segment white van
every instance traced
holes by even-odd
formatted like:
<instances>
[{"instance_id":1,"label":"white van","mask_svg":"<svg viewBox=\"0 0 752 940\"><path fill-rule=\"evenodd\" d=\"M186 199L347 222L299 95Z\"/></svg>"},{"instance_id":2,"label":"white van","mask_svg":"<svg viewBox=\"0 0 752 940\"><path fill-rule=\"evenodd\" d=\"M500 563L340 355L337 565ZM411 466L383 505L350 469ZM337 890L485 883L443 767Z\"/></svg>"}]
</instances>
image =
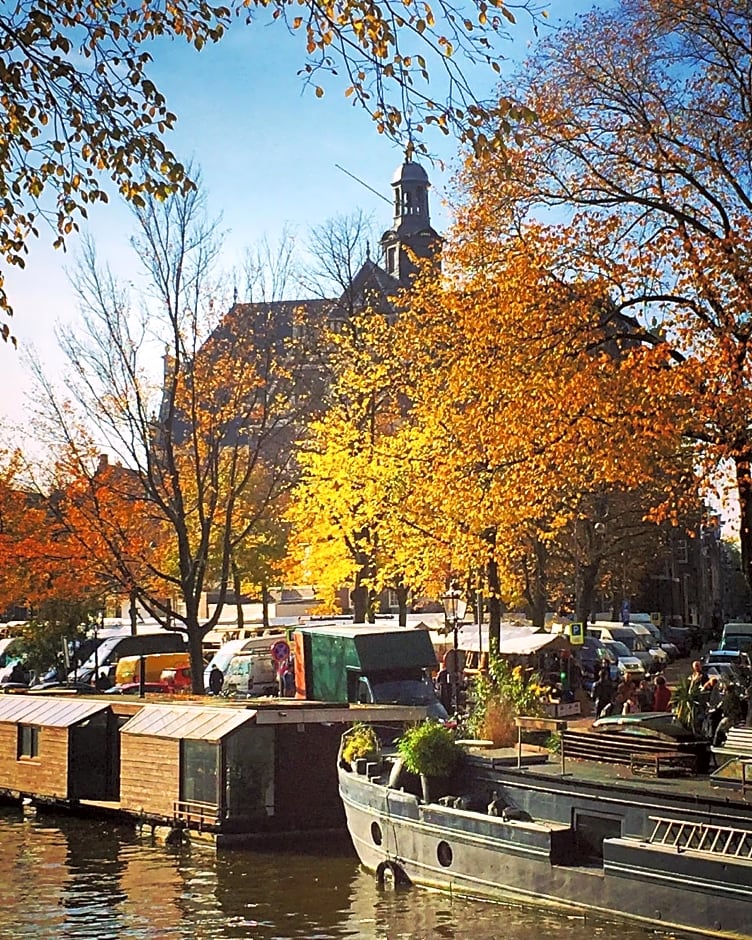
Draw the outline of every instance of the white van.
<instances>
[{"instance_id":1,"label":"white van","mask_svg":"<svg viewBox=\"0 0 752 940\"><path fill-rule=\"evenodd\" d=\"M634 623L630 621L629 628L633 630L637 636L642 638L645 645L653 659L654 664L653 671L659 671L664 669L668 663L668 655L666 651L661 648L660 643L649 628L643 623Z\"/></svg>"},{"instance_id":2,"label":"white van","mask_svg":"<svg viewBox=\"0 0 752 940\"><path fill-rule=\"evenodd\" d=\"M656 671L656 662L643 638L638 636L632 627L609 621L592 623L587 624L587 635L594 636L602 641L609 640L621 642L627 647L631 655L639 660L645 673Z\"/></svg>"},{"instance_id":3,"label":"white van","mask_svg":"<svg viewBox=\"0 0 752 940\"><path fill-rule=\"evenodd\" d=\"M232 657L224 674L223 694L240 697L249 697L269 695L277 695L279 688L279 684L275 664L270 651L251 650L238 653Z\"/></svg>"},{"instance_id":4,"label":"white van","mask_svg":"<svg viewBox=\"0 0 752 940\"><path fill-rule=\"evenodd\" d=\"M742 622L730 622L724 625L720 645L720 649L725 650L737 650L747 652L752 652L752 623Z\"/></svg>"},{"instance_id":5,"label":"white van","mask_svg":"<svg viewBox=\"0 0 752 940\"><path fill-rule=\"evenodd\" d=\"M227 641L220 646L208 663L204 672L204 686L208 691L209 685L209 677L211 669L215 666L226 676L230 664L234 657L242 653L254 651L262 658L266 655L267 659L271 660L271 649L273 644L280 640L287 640L285 632L275 632Z\"/></svg>"}]
</instances>

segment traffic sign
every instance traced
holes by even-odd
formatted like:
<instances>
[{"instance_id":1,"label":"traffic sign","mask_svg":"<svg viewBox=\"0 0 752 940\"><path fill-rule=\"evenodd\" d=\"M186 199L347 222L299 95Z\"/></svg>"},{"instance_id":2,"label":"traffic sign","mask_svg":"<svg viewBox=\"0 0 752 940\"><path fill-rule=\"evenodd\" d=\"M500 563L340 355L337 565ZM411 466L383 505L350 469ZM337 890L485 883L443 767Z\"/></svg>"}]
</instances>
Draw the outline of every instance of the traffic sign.
<instances>
[{"instance_id":1,"label":"traffic sign","mask_svg":"<svg viewBox=\"0 0 752 940\"><path fill-rule=\"evenodd\" d=\"M274 642L271 647L271 654L276 663L283 663L290 659L290 648L289 643L285 640L281 639Z\"/></svg>"}]
</instances>

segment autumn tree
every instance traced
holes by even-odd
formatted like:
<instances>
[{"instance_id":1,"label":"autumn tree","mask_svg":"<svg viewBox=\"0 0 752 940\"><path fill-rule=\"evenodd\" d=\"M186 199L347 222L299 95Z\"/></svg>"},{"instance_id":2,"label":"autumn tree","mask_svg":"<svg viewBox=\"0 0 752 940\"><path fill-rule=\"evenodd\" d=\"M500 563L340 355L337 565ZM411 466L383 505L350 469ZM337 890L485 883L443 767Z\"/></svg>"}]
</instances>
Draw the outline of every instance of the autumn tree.
<instances>
[{"instance_id":1,"label":"autumn tree","mask_svg":"<svg viewBox=\"0 0 752 940\"><path fill-rule=\"evenodd\" d=\"M287 515L293 525L291 556L303 578L316 586L317 592L331 605L337 588L349 585L355 623L374 619L376 597L388 587L398 594L401 621L406 622L408 594L426 587L425 534L405 524L404 505L413 498L413 479L406 475L399 432L404 416L401 368L393 353L399 323L393 324L379 311L365 310L354 315L340 331L331 336L333 377L326 399L328 406L324 415L309 427L298 456L303 471Z\"/></svg>"},{"instance_id":2,"label":"autumn tree","mask_svg":"<svg viewBox=\"0 0 752 940\"><path fill-rule=\"evenodd\" d=\"M420 277L400 321L398 355L409 378L410 440L402 450L424 479L408 506L415 526L435 533L437 543L451 547L451 569L460 576L485 571L484 593L491 598L491 635L497 642L502 600L527 592L539 617L544 607L547 559L573 526L593 526L598 520L595 507L599 493L633 491L658 477L667 481L659 501L673 498L672 486L684 464L676 458L681 440L642 407L641 382L633 379L630 356L632 339L622 341L622 323L614 314L601 281L563 278L551 260L557 257L555 233L544 226L531 227L524 240L515 233L513 215L500 216L494 196L480 186L459 212L457 225L444 249L445 276ZM590 553L578 557L581 590L576 609L588 613L602 545L592 542Z\"/></svg>"},{"instance_id":3,"label":"autumn tree","mask_svg":"<svg viewBox=\"0 0 752 940\"><path fill-rule=\"evenodd\" d=\"M642 374L643 407L650 409L649 399L672 401L673 415L709 477L729 463L740 508L742 560L748 583L752 583L752 427L750 423L750 238L752 211L748 134L752 84L748 5L729 0L708 4L654 0L627 0L606 11L594 11L551 37L538 48L513 83L519 100L536 112L538 120L518 129L521 149L502 163L488 158L475 178L475 192L502 191L492 180L504 180L502 205L514 204L520 220L543 211L567 219L561 233L571 248L558 254L560 270L601 279L627 331L642 342L643 354L632 356L632 368ZM663 369L656 368L656 351L665 346Z\"/></svg>"},{"instance_id":4,"label":"autumn tree","mask_svg":"<svg viewBox=\"0 0 752 940\"><path fill-rule=\"evenodd\" d=\"M0 611L12 606L26 608L27 620L21 631L24 642L24 657L31 669L40 674L58 663L65 644L84 636L87 625L99 617L110 582L109 578L101 577L87 545L81 544L59 520L58 507L61 496L59 492L41 493L29 471L29 463L19 451L4 454L0 460Z\"/></svg>"},{"instance_id":5,"label":"autumn tree","mask_svg":"<svg viewBox=\"0 0 752 940\"><path fill-rule=\"evenodd\" d=\"M137 316L124 290L100 267L92 250L84 257L77 281L84 326L64 333L71 405L65 405L48 385L49 429L62 437L67 448L80 454L79 473L91 492L97 492L97 465L80 427L83 421L123 466L112 480L123 478L139 517L150 521L143 535L153 534L153 552L131 550L127 540L109 540L118 555L113 567L123 582L128 577L140 603L167 627L184 632L190 648L194 689L202 692L202 639L218 622L232 577L233 565L245 543L261 534L265 520L291 483L292 447L300 417L309 406L311 376L304 347L293 338L295 324L288 304L239 304L222 316L216 315L212 265L219 248L215 227L206 221L199 191L163 203L150 200L136 213L139 227L134 246L149 275L156 303ZM112 530L104 499L83 504L102 507L86 524L98 526L104 543ZM217 592L218 604L208 620L200 617L202 596L209 587Z\"/></svg>"},{"instance_id":6,"label":"autumn tree","mask_svg":"<svg viewBox=\"0 0 752 940\"><path fill-rule=\"evenodd\" d=\"M345 74L345 93L369 111L381 133L411 136L432 123L445 133L454 127L462 138L485 144L487 138L478 132L481 116L488 111L473 92L462 65L482 60L498 70L498 52L492 40L514 21L513 9L526 10L527 6L473 0L462 16L445 0L416 7L406 0L392 8L379 0L356 0L342 7L327 0L238 0L229 5L177 1L168 5L112 0L96 3L85 0L25 0L5 8L0 16L0 39L3 145L0 151L0 254L7 264L23 266L30 238L38 235L42 225L51 224L57 247L75 230L91 204L107 200L107 177L124 197L142 209L148 196L162 197L190 186L183 166L168 150L163 139L177 120L149 75L154 41L181 37L197 49L220 39L234 19L257 20L265 11L302 39L301 71L321 97L326 76ZM0 278L0 305L9 313L10 306ZM5 323L0 332L6 340L11 333ZM514 114L504 102L500 112Z\"/></svg>"}]
</instances>

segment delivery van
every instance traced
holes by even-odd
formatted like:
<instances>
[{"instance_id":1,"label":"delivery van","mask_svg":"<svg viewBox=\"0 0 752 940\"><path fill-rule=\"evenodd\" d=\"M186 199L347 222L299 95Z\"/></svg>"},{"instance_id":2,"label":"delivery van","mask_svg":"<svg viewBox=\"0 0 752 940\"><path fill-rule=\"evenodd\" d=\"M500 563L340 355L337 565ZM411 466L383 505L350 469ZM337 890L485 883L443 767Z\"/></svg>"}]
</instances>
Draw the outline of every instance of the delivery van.
<instances>
[{"instance_id":1,"label":"delivery van","mask_svg":"<svg viewBox=\"0 0 752 940\"><path fill-rule=\"evenodd\" d=\"M752 623L744 622L729 622L724 625L720 645L720 649L725 650L737 650L745 652L752 652Z\"/></svg>"},{"instance_id":2,"label":"delivery van","mask_svg":"<svg viewBox=\"0 0 752 940\"><path fill-rule=\"evenodd\" d=\"M265 651L257 650L250 650L235 654L231 659L224 673L224 683L222 689L223 694L242 698L255 696L274 695L278 694L279 684L274 661L269 650Z\"/></svg>"},{"instance_id":3,"label":"delivery van","mask_svg":"<svg viewBox=\"0 0 752 940\"><path fill-rule=\"evenodd\" d=\"M115 679L114 684L118 686L127 684L140 682L142 658L145 665L145 682L151 683L160 681L164 670L190 669L190 657L187 651L180 652L154 653L142 656L124 656L118 661L115 671Z\"/></svg>"}]
</instances>

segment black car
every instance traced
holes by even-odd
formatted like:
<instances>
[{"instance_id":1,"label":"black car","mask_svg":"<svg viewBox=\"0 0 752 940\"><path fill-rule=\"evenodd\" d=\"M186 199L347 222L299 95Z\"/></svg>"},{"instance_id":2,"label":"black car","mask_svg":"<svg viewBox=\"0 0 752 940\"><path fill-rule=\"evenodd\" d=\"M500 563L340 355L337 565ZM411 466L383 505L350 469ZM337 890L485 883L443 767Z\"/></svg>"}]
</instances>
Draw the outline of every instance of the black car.
<instances>
[{"instance_id":1,"label":"black car","mask_svg":"<svg viewBox=\"0 0 752 940\"><path fill-rule=\"evenodd\" d=\"M583 686L586 691L590 690L604 661L609 663L612 679L616 680L618 676L618 659L605 645L602 641L594 637L585 636L581 646L577 647L576 656L581 669Z\"/></svg>"}]
</instances>

